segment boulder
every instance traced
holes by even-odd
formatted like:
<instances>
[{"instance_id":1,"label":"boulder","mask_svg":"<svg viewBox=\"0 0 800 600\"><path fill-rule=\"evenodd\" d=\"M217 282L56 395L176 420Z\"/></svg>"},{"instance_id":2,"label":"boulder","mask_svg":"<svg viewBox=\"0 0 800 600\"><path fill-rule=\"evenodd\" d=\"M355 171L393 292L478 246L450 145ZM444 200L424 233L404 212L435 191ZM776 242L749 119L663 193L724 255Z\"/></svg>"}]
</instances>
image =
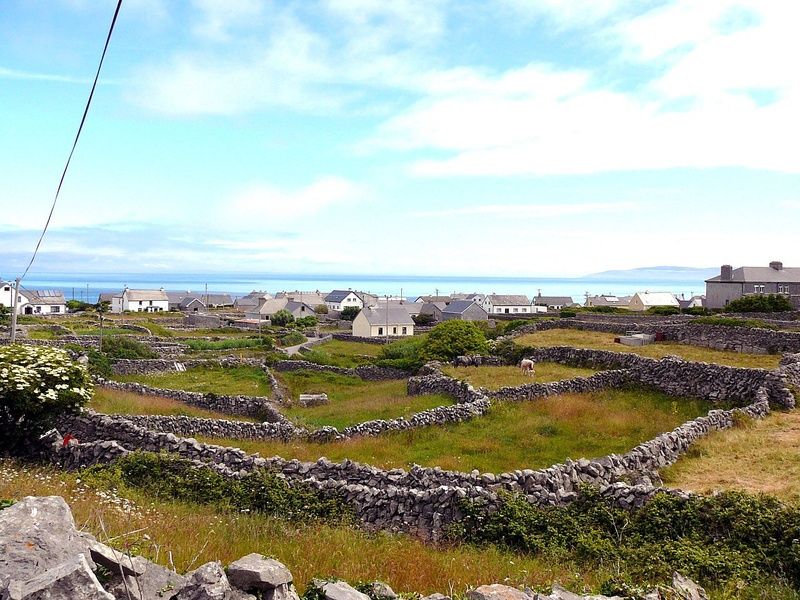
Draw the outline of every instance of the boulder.
<instances>
[{"instance_id":1,"label":"boulder","mask_svg":"<svg viewBox=\"0 0 800 600\"><path fill-rule=\"evenodd\" d=\"M257 590L269 590L289 584L293 581L292 575L284 565L275 559L267 558L257 553L252 553L237 560L230 564L226 570L229 582L234 586L246 591Z\"/></svg>"},{"instance_id":2,"label":"boulder","mask_svg":"<svg viewBox=\"0 0 800 600\"><path fill-rule=\"evenodd\" d=\"M3 600L115 600L111 594L105 591L98 581L83 554L79 554L69 560L56 566L46 570L23 582L17 579L13 581L3 596Z\"/></svg>"},{"instance_id":3,"label":"boulder","mask_svg":"<svg viewBox=\"0 0 800 600\"><path fill-rule=\"evenodd\" d=\"M195 570L186 574L186 581L183 587L179 589L177 593L171 596L172 600L233 600L233 590L219 562L209 562Z\"/></svg>"},{"instance_id":4,"label":"boulder","mask_svg":"<svg viewBox=\"0 0 800 600\"><path fill-rule=\"evenodd\" d=\"M120 573L123 575L132 575L136 576L144 573L144 565L133 562L132 558L119 551L113 549L105 545L95 541L90 541L89 546L91 557L96 564L106 567L110 572L115 574Z\"/></svg>"},{"instance_id":5,"label":"boulder","mask_svg":"<svg viewBox=\"0 0 800 600\"><path fill-rule=\"evenodd\" d=\"M320 589L323 595L326 600L370 600L367 595L357 590L343 581L325 581L314 579L311 584Z\"/></svg>"},{"instance_id":6,"label":"boulder","mask_svg":"<svg viewBox=\"0 0 800 600\"><path fill-rule=\"evenodd\" d=\"M121 576L116 571L111 581L106 584L105 588L120 600L128 600L129 594L131 600L164 600L177 590L181 589L186 583L185 577L140 557L132 557L133 568L140 574Z\"/></svg>"},{"instance_id":7,"label":"boulder","mask_svg":"<svg viewBox=\"0 0 800 600\"><path fill-rule=\"evenodd\" d=\"M532 595L516 588L500 584L482 585L474 590L468 591L466 595L469 600L533 600L538 598L537 594Z\"/></svg>"},{"instance_id":8,"label":"boulder","mask_svg":"<svg viewBox=\"0 0 800 600\"><path fill-rule=\"evenodd\" d=\"M600 595L580 595L569 591L557 584L554 584L551 595L547 597L550 600L622 600L620 597L616 596L609 597Z\"/></svg>"},{"instance_id":9,"label":"boulder","mask_svg":"<svg viewBox=\"0 0 800 600\"><path fill-rule=\"evenodd\" d=\"M385 600L393 600L397 598L397 594L393 590L388 584L378 581L370 583L370 596L373 598Z\"/></svg>"},{"instance_id":10,"label":"boulder","mask_svg":"<svg viewBox=\"0 0 800 600\"><path fill-rule=\"evenodd\" d=\"M83 554L91 572L96 567L90 557L89 545L92 540L91 536L83 534L77 530L70 510L64 499L59 496L48 497L27 497L0 512L0 590L9 585L12 580L24 582L47 570L71 561L78 554Z\"/></svg>"},{"instance_id":11,"label":"boulder","mask_svg":"<svg viewBox=\"0 0 800 600\"><path fill-rule=\"evenodd\" d=\"M422 597L420 600L451 600L451 598L450 597L440 593L434 593L427 596Z\"/></svg>"},{"instance_id":12,"label":"boulder","mask_svg":"<svg viewBox=\"0 0 800 600\"><path fill-rule=\"evenodd\" d=\"M674 572L673 577L672 586L677 596L681 600L708 600L708 596L704 589L690 579L681 575L680 573Z\"/></svg>"}]
</instances>

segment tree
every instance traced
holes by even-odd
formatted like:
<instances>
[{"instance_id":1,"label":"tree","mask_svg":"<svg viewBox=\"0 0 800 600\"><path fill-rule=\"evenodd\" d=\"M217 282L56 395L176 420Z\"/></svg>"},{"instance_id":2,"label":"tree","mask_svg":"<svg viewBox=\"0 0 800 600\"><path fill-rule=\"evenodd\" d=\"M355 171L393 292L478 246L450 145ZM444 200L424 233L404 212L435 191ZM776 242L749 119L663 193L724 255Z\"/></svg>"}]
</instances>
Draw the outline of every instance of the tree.
<instances>
[{"instance_id":1,"label":"tree","mask_svg":"<svg viewBox=\"0 0 800 600\"><path fill-rule=\"evenodd\" d=\"M461 355L480 354L488 351L488 343L482 330L474 323L469 321L451 320L440 324L432 329L420 350L421 358L426 361L431 360L439 360L446 361L451 360Z\"/></svg>"},{"instance_id":2,"label":"tree","mask_svg":"<svg viewBox=\"0 0 800 600\"><path fill-rule=\"evenodd\" d=\"M724 308L725 312L776 312L789 311L793 310L793 306L787 297L779 294L771 294L767 295L759 294L750 294L732 301Z\"/></svg>"},{"instance_id":3,"label":"tree","mask_svg":"<svg viewBox=\"0 0 800 600\"><path fill-rule=\"evenodd\" d=\"M296 319L295 323L298 327L303 328L313 327L317 325L318 321L317 317L312 315Z\"/></svg>"},{"instance_id":4,"label":"tree","mask_svg":"<svg viewBox=\"0 0 800 600\"><path fill-rule=\"evenodd\" d=\"M314 310L316 314L322 315L327 314L328 314L329 310L326 304L321 304L316 306Z\"/></svg>"},{"instance_id":5,"label":"tree","mask_svg":"<svg viewBox=\"0 0 800 600\"><path fill-rule=\"evenodd\" d=\"M291 323L295 320L293 315L289 311L285 309L281 309L275 313L270 317L270 321L272 325L281 326L285 326Z\"/></svg>"},{"instance_id":6,"label":"tree","mask_svg":"<svg viewBox=\"0 0 800 600\"><path fill-rule=\"evenodd\" d=\"M420 313L412 316L412 320L414 321L415 325L422 326L429 325L435 321L434 315L426 313L427 314Z\"/></svg>"},{"instance_id":7,"label":"tree","mask_svg":"<svg viewBox=\"0 0 800 600\"><path fill-rule=\"evenodd\" d=\"M353 321L360 312L361 310L360 308L353 306L348 306L341 310L340 317L344 320Z\"/></svg>"},{"instance_id":8,"label":"tree","mask_svg":"<svg viewBox=\"0 0 800 600\"><path fill-rule=\"evenodd\" d=\"M59 416L63 414L75 414L92 397L92 387L88 372L84 366L72 360L64 349L14 344L0 347L0 451L19 451L33 444L41 434L54 426Z\"/></svg>"}]
</instances>

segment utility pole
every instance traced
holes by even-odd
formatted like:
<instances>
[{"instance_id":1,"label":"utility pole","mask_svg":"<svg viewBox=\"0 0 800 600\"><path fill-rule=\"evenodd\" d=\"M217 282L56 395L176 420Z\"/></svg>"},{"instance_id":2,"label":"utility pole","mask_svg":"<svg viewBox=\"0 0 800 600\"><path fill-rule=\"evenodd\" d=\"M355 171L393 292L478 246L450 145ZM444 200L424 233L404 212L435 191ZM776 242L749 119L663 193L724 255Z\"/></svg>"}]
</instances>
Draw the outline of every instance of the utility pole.
<instances>
[{"instance_id":1,"label":"utility pole","mask_svg":"<svg viewBox=\"0 0 800 600\"><path fill-rule=\"evenodd\" d=\"M388 346L389 340L389 299L388 294L384 297L386 297L386 343Z\"/></svg>"},{"instance_id":2,"label":"utility pole","mask_svg":"<svg viewBox=\"0 0 800 600\"><path fill-rule=\"evenodd\" d=\"M208 285L206 282L205 287L205 301L206 311L208 311Z\"/></svg>"},{"instance_id":3,"label":"utility pole","mask_svg":"<svg viewBox=\"0 0 800 600\"><path fill-rule=\"evenodd\" d=\"M11 325L10 340L11 344L16 343L17 315L20 278L16 278L12 300L11 315Z\"/></svg>"}]
</instances>

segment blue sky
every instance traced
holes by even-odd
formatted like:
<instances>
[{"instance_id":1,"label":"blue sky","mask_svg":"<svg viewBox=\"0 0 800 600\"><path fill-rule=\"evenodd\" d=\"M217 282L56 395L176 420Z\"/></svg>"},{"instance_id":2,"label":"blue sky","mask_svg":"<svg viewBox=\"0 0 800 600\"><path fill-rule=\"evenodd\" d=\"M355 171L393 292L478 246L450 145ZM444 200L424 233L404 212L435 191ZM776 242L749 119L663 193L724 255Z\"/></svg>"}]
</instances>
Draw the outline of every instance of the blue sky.
<instances>
[{"instance_id":1,"label":"blue sky","mask_svg":"<svg viewBox=\"0 0 800 600\"><path fill-rule=\"evenodd\" d=\"M800 3L777 1L465 0L272 0L125 0L95 99L47 238L33 272L267 272L533 276L564 276L653 265L765 264L774 258L800 267L795 231L800 217L799 101ZM0 276L12 277L24 268L46 214L79 119L115 4L113 0L4 0L0 6L0 140Z\"/></svg>"}]
</instances>

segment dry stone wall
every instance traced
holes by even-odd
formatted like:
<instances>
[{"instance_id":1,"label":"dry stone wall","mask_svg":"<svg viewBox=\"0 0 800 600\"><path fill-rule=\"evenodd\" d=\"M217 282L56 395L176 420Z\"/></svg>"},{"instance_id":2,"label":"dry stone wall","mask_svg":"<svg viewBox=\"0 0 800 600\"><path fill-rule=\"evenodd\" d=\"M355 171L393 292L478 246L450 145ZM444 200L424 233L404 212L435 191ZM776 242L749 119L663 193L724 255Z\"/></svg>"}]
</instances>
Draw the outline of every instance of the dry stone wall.
<instances>
[{"instance_id":1,"label":"dry stone wall","mask_svg":"<svg viewBox=\"0 0 800 600\"><path fill-rule=\"evenodd\" d=\"M179 435L193 436L197 435L209 437L245 439L272 439L287 441L307 436L308 432L304 429L295 426L289 422L253 422L202 418L182 416L140 415L125 415L123 418L138 426L154 431L163 432L169 432Z\"/></svg>"},{"instance_id":2,"label":"dry stone wall","mask_svg":"<svg viewBox=\"0 0 800 600\"><path fill-rule=\"evenodd\" d=\"M319 372L334 373L341 375L358 377L366 381L374 381L400 379L404 379L408 377L408 373L400 369L389 367L384 367L372 365L364 365L353 368L346 368L327 365L321 365L307 361L301 360L280 360L272 367L277 371L282 372L304 370Z\"/></svg>"}]
</instances>

